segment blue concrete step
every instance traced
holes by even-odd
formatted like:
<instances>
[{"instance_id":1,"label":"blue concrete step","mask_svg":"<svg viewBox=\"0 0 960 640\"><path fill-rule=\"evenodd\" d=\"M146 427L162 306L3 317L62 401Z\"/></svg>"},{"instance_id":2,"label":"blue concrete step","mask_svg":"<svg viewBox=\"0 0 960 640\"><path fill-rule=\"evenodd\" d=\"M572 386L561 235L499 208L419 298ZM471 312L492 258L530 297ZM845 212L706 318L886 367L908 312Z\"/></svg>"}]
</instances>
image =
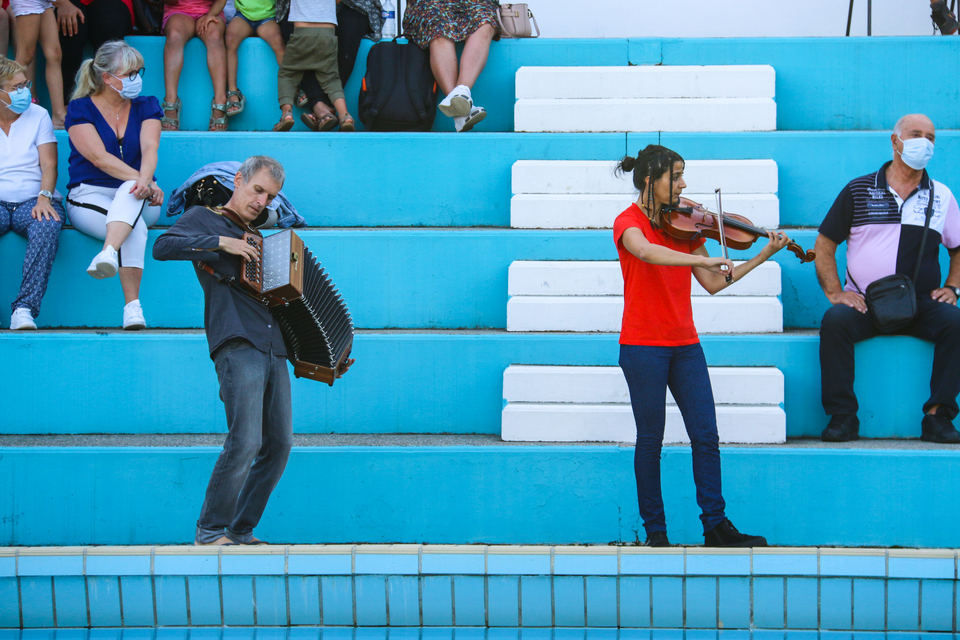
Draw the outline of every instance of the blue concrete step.
<instances>
[{"instance_id":1,"label":"blue concrete step","mask_svg":"<svg viewBox=\"0 0 960 640\"><path fill-rule=\"evenodd\" d=\"M617 366L619 349L615 335L557 334L521 334L501 332L363 332L356 335L353 354L358 362L333 388L305 379L293 380L294 431L298 433L472 433L500 435L504 371L510 364ZM2 434L160 433L210 433L226 431L223 408L217 397L217 380L203 333L44 332L0 334L0 361L8 363ZM866 438L918 438L932 361L932 345L907 337L880 337L858 345L856 389L860 400L861 435ZM819 341L815 333L794 333L781 335L705 336L702 340L709 366L776 366L784 373L787 437L818 437L827 421L820 402Z\"/></svg>"},{"instance_id":2,"label":"blue concrete step","mask_svg":"<svg viewBox=\"0 0 960 640\"><path fill-rule=\"evenodd\" d=\"M274 543L574 544L634 543L645 538L639 523L631 446L493 446L331 447L297 447L255 533ZM960 484L960 451L782 449L761 447L722 449L727 515L744 531L765 535L773 545L813 546L954 547L960 517L941 491L930 489ZM219 451L217 447L47 448L6 448L0 461L0 513L6 514L0 544L52 546L190 544L209 475ZM673 543L702 544L702 528L695 500L689 448L669 447L663 452L662 473L668 532Z\"/></svg>"}]
</instances>

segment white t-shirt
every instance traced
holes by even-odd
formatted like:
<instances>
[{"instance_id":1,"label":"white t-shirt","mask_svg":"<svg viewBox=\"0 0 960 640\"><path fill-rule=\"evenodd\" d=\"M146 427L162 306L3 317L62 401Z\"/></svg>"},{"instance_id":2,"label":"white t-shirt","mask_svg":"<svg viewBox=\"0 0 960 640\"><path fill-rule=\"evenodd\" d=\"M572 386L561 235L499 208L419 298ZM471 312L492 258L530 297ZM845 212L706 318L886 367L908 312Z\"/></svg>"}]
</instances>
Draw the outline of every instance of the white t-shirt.
<instances>
[{"instance_id":1,"label":"white t-shirt","mask_svg":"<svg viewBox=\"0 0 960 640\"><path fill-rule=\"evenodd\" d=\"M37 104L31 104L25 112L11 124L9 136L0 129L0 201L15 203L23 202L37 196L41 188L41 169L39 159L39 145L56 143L52 122L48 112Z\"/></svg>"},{"instance_id":2,"label":"white t-shirt","mask_svg":"<svg viewBox=\"0 0 960 640\"><path fill-rule=\"evenodd\" d=\"M289 22L304 22L337 24L336 5L336 0L291 0L288 18Z\"/></svg>"}]
</instances>

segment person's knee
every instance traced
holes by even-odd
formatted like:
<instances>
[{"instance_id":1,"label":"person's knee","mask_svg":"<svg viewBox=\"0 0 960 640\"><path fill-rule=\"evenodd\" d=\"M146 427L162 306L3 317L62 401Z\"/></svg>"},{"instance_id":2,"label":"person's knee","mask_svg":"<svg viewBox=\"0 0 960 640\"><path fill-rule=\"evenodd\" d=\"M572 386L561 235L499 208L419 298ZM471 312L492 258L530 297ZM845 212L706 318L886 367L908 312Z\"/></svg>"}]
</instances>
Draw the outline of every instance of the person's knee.
<instances>
[{"instance_id":1,"label":"person's knee","mask_svg":"<svg viewBox=\"0 0 960 640\"><path fill-rule=\"evenodd\" d=\"M856 318L855 314L860 316L860 312L852 308L842 304L838 304L830 307L825 313L821 322L821 334L833 334L847 329Z\"/></svg>"},{"instance_id":2,"label":"person's knee","mask_svg":"<svg viewBox=\"0 0 960 640\"><path fill-rule=\"evenodd\" d=\"M62 58L62 52L58 39L47 45L42 47L44 54L45 60L48 65L53 64L60 65Z\"/></svg>"},{"instance_id":3,"label":"person's knee","mask_svg":"<svg viewBox=\"0 0 960 640\"><path fill-rule=\"evenodd\" d=\"M495 28L488 23L484 23L470 36L492 41L495 33Z\"/></svg>"}]
</instances>

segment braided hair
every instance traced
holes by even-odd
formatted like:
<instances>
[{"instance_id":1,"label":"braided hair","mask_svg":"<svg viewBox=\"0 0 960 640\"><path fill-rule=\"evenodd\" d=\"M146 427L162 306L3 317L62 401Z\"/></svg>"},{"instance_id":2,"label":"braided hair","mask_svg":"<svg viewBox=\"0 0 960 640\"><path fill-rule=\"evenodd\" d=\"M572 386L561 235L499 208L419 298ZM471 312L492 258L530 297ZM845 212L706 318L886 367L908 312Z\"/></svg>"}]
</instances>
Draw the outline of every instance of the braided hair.
<instances>
[{"instance_id":1,"label":"braided hair","mask_svg":"<svg viewBox=\"0 0 960 640\"><path fill-rule=\"evenodd\" d=\"M615 171L617 176L632 172L634 186L640 193L642 198L646 200L648 214L654 227L659 228L660 224L661 211L663 204L654 212L654 183L662 177L667 172L670 178L670 193L673 194L673 167L676 162L684 163L683 158L676 152L663 146L651 144L647 146L634 158L627 155L618 162Z\"/></svg>"}]
</instances>

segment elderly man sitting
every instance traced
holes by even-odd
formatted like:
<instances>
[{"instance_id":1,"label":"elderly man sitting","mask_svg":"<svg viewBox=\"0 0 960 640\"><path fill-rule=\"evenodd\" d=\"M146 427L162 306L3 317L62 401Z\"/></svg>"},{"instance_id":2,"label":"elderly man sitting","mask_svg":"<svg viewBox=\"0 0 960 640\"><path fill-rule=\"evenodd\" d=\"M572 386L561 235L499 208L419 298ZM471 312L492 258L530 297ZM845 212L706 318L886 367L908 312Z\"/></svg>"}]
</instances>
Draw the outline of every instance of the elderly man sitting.
<instances>
[{"instance_id":1,"label":"elderly man sitting","mask_svg":"<svg viewBox=\"0 0 960 640\"><path fill-rule=\"evenodd\" d=\"M821 436L824 441L841 442L859 439L858 403L854 391L854 343L879 335L864 294L870 284L893 273L913 277L916 269L917 316L898 332L935 343L930 399L923 405L921 440L943 443L960 443L960 436L952 423L958 411L957 396L960 391L960 310L957 306L960 289L960 209L949 187L930 178L924 168L934 153L935 127L927 116L915 114L900 118L891 137L893 157L876 172L854 179L842 190L820 226L816 247L816 270L822 289L833 306L825 313L820 330L820 353L823 407L832 418ZM841 285L835 255L838 244L847 241L846 285ZM939 244L944 244L950 255L950 267L943 287L939 262ZM929 227L923 242L925 222L931 193L933 197Z\"/></svg>"}]
</instances>

